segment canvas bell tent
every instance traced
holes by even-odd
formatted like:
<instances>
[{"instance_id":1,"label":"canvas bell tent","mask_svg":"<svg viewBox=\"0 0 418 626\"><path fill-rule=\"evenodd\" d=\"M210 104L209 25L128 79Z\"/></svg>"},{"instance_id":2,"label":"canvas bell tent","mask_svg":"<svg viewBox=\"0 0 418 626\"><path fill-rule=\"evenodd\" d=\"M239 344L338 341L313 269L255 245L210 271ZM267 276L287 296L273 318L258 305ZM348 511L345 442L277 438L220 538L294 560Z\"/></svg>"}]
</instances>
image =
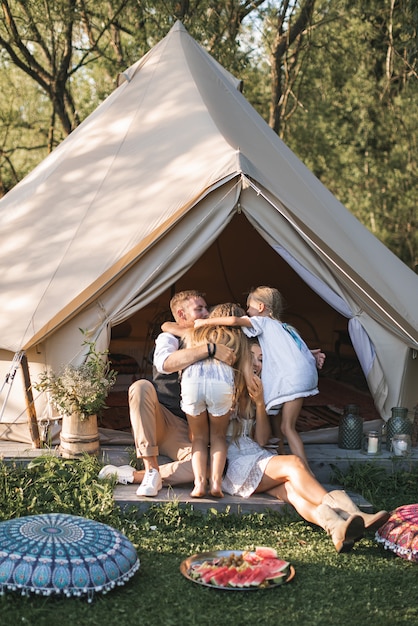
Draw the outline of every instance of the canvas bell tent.
<instances>
[{"instance_id":1,"label":"canvas bell tent","mask_svg":"<svg viewBox=\"0 0 418 626\"><path fill-rule=\"evenodd\" d=\"M284 144L243 97L237 81L190 37L180 22L176 23L164 39L122 75L118 87L61 145L0 201L2 244L0 249L1 279L0 338L2 377L2 436L11 438L26 427L27 410L19 356L26 355L30 380L35 381L45 366L57 369L65 363L83 361L81 327L102 350L108 347L111 335L130 320L136 320L131 340L138 345L160 313L165 312L173 289L196 288L205 292L210 303L235 299L245 304L245 291L261 283L278 287L288 303L293 323L323 349L331 349L337 333L347 328L380 415L387 420L392 406L412 406L417 402L418 358L418 277L354 218ZM49 415L45 398L34 396L37 420Z\"/></svg>"}]
</instances>

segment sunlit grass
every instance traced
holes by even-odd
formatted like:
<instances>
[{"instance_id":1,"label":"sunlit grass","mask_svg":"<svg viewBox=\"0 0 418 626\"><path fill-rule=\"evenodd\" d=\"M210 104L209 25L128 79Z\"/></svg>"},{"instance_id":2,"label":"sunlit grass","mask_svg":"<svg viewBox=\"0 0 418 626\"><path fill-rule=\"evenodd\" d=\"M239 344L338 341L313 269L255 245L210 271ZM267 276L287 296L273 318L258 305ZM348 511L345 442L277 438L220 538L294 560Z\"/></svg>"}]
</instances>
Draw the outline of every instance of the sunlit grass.
<instances>
[{"instance_id":1,"label":"sunlit grass","mask_svg":"<svg viewBox=\"0 0 418 626\"><path fill-rule=\"evenodd\" d=\"M297 626L369 624L373 626L418 623L417 566L396 556L376 543L372 533L356 545L351 553L338 555L329 537L320 529L295 516L287 517L274 512L238 515L211 511L205 514L177 503L151 507L146 513L139 514L135 508L121 512L112 499L112 482L97 482L98 462L90 457L75 462L54 457L42 457L28 465L0 465L0 519L46 512L61 512L85 516L111 525L124 533L135 544L141 563L140 570L127 584L103 596L98 594L91 605L82 599L47 598L36 596L23 597L16 593L7 592L0 599L0 624L27 624L35 626L86 626L146 624L150 626L208 624L252 624ZM242 592L211 589L197 585L184 578L179 570L182 560L193 553L219 549L251 549L257 545L267 545L276 548L281 558L290 561L296 569L296 576L290 583L273 589ZM376 506L392 508L416 500L417 473L387 474L363 470L362 476L354 467L338 479L347 488L363 493L363 486L369 491L365 494Z\"/></svg>"}]
</instances>

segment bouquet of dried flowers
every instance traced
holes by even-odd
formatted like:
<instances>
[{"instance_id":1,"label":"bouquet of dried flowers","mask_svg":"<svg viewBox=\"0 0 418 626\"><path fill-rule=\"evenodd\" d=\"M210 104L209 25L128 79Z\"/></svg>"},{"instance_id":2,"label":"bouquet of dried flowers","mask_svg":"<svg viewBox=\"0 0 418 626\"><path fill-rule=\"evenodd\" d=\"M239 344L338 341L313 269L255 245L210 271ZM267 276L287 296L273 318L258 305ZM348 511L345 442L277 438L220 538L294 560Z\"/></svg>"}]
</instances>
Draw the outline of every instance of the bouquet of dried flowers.
<instances>
[{"instance_id":1,"label":"bouquet of dried flowers","mask_svg":"<svg viewBox=\"0 0 418 626\"><path fill-rule=\"evenodd\" d=\"M77 413L82 421L93 415L97 414L105 405L105 400L116 379L117 373L111 369L106 356L108 352L97 352L95 342L86 341L82 344L90 347L85 361L81 366L66 365L59 374L45 371L40 376L39 382L33 385L38 392L48 392L53 407L62 415L70 415Z\"/></svg>"}]
</instances>

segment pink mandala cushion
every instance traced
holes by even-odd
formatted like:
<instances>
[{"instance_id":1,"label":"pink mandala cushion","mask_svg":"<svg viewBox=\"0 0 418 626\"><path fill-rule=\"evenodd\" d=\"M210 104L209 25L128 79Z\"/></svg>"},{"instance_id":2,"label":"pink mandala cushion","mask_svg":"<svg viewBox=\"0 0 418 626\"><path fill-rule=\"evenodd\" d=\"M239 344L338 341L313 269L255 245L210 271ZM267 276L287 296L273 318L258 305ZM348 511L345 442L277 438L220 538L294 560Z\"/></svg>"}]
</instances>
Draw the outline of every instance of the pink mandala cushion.
<instances>
[{"instance_id":1,"label":"pink mandala cushion","mask_svg":"<svg viewBox=\"0 0 418 626\"><path fill-rule=\"evenodd\" d=\"M418 504L412 504L399 507L393 511L389 519L383 526L379 528L375 535L376 541L383 544L385 548L391 550L397 555L407 560L418 562Z\"/></svg>"}]
</instances>

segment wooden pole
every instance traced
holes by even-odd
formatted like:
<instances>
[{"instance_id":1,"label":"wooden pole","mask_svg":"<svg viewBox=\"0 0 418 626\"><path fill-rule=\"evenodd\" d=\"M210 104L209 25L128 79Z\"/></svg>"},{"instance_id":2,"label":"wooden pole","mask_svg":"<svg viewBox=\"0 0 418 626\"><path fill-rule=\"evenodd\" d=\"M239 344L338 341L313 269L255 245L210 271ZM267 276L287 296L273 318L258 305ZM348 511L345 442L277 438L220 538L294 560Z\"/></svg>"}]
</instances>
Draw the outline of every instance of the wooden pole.
<instances>
[{"instance_id":1,"label":"wooden pole","mask_svg":"<svg viewBox=\"0 0 418 626\"><path fill-rule=\"evenodd\" d=\"M35 406L33 398L32 388L28 364L26 354L24 354L21 361L22 370L24 379L25 395L28 419L28 425L32 442L32 448L41 448L40 438Z\"/></svg>"}]
</instances>

